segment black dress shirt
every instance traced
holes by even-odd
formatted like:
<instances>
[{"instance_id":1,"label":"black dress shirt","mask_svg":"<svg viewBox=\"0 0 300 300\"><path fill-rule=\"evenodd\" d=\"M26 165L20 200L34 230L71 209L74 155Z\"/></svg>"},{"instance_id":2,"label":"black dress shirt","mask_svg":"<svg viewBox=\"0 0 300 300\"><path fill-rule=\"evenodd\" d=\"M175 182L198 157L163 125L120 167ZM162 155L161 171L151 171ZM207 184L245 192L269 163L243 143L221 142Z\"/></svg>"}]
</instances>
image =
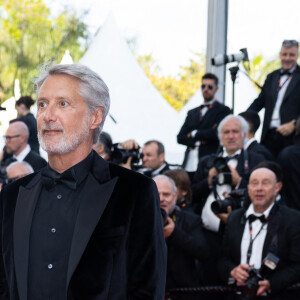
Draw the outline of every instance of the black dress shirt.
<instances>
[{"instance_id":1,"label":"black dress shirt","mask_svg":"<svg viewBox=\"0 0 300 300\"><path fill-rule=\"evenodd\" d=\"M85 182L90 170L93 157L93 151L84 160L62 173L70 172L76 182L76 189L72 189L59 181L54 187L49 189L43 186L39 197L37 203L33 218L30 234L28 281L28 299L33 300L57 300L66 299L66 282L68 263L73 232L76 223L76 219L82 196L84 192ZM49 165L45 168L50 168Z\"/></svg>"}]
</instances>

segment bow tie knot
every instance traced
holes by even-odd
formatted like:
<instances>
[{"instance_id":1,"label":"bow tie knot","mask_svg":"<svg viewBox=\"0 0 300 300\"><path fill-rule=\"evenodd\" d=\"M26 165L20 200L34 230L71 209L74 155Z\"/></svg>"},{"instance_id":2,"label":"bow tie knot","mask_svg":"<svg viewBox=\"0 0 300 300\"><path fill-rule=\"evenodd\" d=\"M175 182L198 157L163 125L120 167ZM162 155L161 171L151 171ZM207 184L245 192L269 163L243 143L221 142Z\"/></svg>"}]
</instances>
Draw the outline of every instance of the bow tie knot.
<instances>
[{"instance_id":1,"label":"bow tie knot","mask_svg":"<svg viewBox=\"0 0 300 300\"><path fill-rule=\"evenodd\" d=\"M257 216L253 214L250 214L248 217L249 222L251 223L257 220L260 220L261 223L265 223L267 220L265 216L266 215Z\"/></svg>"},{"instance_id":2,"label":"bow tie knot","mask_svg":"<svg viewBox=\"0 0 300 300\"><path fill-rule=\"evenodd\" d=\"M235 154L237 155L229 156L225 157L226 162L227 162L232 159L237 159L238 160L240 156L239 154Z\"/></svg>"},{"instance_id":3,"label":"bow tie knot","mask_svg":"<svg viewBox=\"0 0 300 300\"><path fill-rule=\"evenodd\" d=\"M288 75L288 76L292 74L289 70L287 71L282 71L280 74L280 76Z\"/></svg>"},{"instance_id":4,"label":"bow tie knot","mask_svg":"<svg viewBox=\"0 0 300 300\"><path fill-rule=\"evenodd\" d=\"M61 183L74 190L76 190L77 184L76 180L73 175L70 169L62 174L58 173L51 169L47 167L41 170L41 181L42 183L48 190L54 187L56 184Z\"/></svg>"}]
</instances>

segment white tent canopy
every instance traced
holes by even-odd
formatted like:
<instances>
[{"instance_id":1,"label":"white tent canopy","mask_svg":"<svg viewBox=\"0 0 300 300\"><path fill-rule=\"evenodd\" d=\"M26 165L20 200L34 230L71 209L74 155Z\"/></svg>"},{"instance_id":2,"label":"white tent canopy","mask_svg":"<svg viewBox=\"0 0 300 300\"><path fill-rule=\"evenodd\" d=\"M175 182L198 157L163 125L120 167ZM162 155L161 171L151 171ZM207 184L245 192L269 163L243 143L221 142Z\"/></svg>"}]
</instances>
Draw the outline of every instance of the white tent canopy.
<instances>
[{"instance_id":1,"label":"white tent canopy","mask_svg":"<svg viewBox=\"0 0 300 300\"><path fill-rule=\"evenodd\" d=\"M181 125L178 119L178 114L167 102L155 88L145 74L138 64L120 33L112 15L110 14L100 31L98 32L87 51L80 62L89 67L101 76L109 88L111 100L110 116L107 117L104 130L111 134L114 142L119 142L129 139L134 138L141 144L151 139L155 139L160 141L165 145L166 151L166 161L173 163L181 163L184 148L176 143L176 136Z\"/></svg>"}]
</instances>

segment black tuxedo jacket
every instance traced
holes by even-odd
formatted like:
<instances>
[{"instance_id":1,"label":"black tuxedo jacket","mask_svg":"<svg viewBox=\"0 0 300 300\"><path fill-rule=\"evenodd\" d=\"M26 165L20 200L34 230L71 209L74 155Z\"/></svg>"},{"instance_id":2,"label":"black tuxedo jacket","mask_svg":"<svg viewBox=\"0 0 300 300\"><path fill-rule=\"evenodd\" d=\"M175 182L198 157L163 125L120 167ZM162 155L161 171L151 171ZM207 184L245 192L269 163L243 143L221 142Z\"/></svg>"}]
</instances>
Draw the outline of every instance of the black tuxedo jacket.
<instances>
[{"instance_id":1,"label":"black tuxedo jacket","mask_svg":"<svg viewBox=\"0 0 300 300\"><path fill-rule=\"evenodd\" d=\"M86 180L86 194L80 205L74 230L68 264L66 288L66 299L70 300L135 299L163 299L164 293L166 270L166 249L163 231L159 199L155 183L149 178L137 173L107 162L94 153L94 160L89 174ZM1 234L0 279L0 299L21 300L27 300L27 280L30 228L34 211L41 188L41 175L38 171L7 186L1 193L1 209L0 230Z\"/></svg>"},{"instance_id":2,"label":"black tuxedo jacket","mask_svg":"<svg viewBox=\"0 0 300 300\"><path fill-rule=\"evenodd\" d=\"M268 75L261 92L257 99L249 106L248 110L253 110L259 112L263 108L265 108L265 114L263 124L262 134L261 138L261 142L263 142L269 128L273 112L277 98L278 81L280 78L280 70L276 70ZM280 108L281 125L294 119L298 119L300 116L300 68L298 65L294 71L290 82L287 88L282 104Z\"/></svg>"},{"instance_id":3,"label":"black tuxedo jacket","mask_svg":"<svg viewBox=\"0 0 300 300\"><path fill-rule=\"evenodd\" d=\"M184 123L177 136L177 142L184 145L188 146L185 155L183 166L184 168L190 148L195 146L196 141L201 141L201 144L199 148L199 157L216 152L219 145L219 141L217 135L217 127L221 120L230 113L230 109L226 106L218 102L214 102L212 108L207 111L202 120L200 120L200 106L188 111L188 113ZM197 130L195 137L187 137L188 133L192 132L193 130Z\"/></svg>"},{"instance_id":4,"label":"black tuxedo jacket","mask_svg":"<svg viewBox=\"0 0 300 300\"><path fill-rule=\"evenodd\" d=\"M31 165L35 172L38 171L47 165L47 163L45 159L43 158L38 154L34 151L30 151L24 159L24 161L25 161Z\"/></svg>"},{"instance_id":5,"label":"black tuxedo jacket","mask_svg":"<svg viewBox=\"0 0 300 300\"><path fill-rule=\"evenodd\" d=\"M247 150L261 155L267 160L272 161L274 160L274 158L270 151L263 145L257 142L258 141L254 141L248 146Z\"/></svg>"},{"instance_id":6,"label":"black tuxedo jacket","mask_svg":"<svg viewBox=\"0 0 300 300\"><path fill-rule=\"evenodd\" d=\"M212 164L217 155L211 154L213 155L208 155L200 159L197 170L194 176L192 184L193 205L195 206L195 211L200 214L208 196L210 194L211 190L208 184L208 175L209 171L213 166ZM243 149L238 160L238 163L236 169L239 174L242 178L242 180L239 186L239 189L246 188L248 183L250 171L254 167L260 162L265 160L263 156L249 151L247 151L248 159L248 168L245 168L244 151Z\"/></svg>"},{"instance_id":7,"label":"black tuxedo jacket","mask_svg":"<svg viewBox=\"0 0 300 300\"><path fill-rule=\"evenodd\" d=\"M262 259L264 259L269 251L273 240L274 234L271 234L271 227L276 228L275 223L279 221L277 228L277 250L272 249L280 259L276 269L267 277L270 282L272 294L280 293L283 290L294 283L299 282L300 276L300 213L287 207L275 204L270 213L271 218L268 224L267 233L263 249ZM231 270L240 264L241 253L240 252L242 238L246 221L244 216L245 212L244 208L231 212L226 225L223 243L223 256L219 263L219 272L224 281L227 282L230 275ZM282 299L289 299L286 293Z\"/></svg>"},{"instance_id":8,"label":"black tuxedo jacket","mask_svg":"<svg viewBox=\"0 0 300 300\"><path fill-rule=\"evenodd\" d=\"M203 278L207 275L203 273L203 268L200 268L201 262L209 258L209 247L205 239L202 229L202 221L200 217L193 213L183 211L176 208L171 217L174 220L175 226L173 233L167 238L168 259L167 270L167 289L185 287L197 287L203 283Z\"/></svg>"}]
</instances>

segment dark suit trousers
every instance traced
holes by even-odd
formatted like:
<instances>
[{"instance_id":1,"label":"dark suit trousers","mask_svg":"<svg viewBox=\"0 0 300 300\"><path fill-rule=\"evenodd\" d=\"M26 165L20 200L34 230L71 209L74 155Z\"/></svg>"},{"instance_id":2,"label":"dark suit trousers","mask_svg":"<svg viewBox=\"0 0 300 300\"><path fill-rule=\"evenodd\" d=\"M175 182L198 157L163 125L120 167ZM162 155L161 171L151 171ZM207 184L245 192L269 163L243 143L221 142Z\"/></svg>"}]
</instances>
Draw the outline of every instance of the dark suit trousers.
<instances>
[{"instance_id":1,"label":"dark suit trousers","mask_svg":"<svg viewBox=\"0 0 300 300\"><path fill-rule=\"evenodd\" d=\"M288 146L293 145L293 137L292 135L288 136L284 136L277 132L276 129L270 129L267 133L265 138L264 139L261 143L268 148L268 149L276 159L281 150Z\"/></svg>"}]
</instances>

